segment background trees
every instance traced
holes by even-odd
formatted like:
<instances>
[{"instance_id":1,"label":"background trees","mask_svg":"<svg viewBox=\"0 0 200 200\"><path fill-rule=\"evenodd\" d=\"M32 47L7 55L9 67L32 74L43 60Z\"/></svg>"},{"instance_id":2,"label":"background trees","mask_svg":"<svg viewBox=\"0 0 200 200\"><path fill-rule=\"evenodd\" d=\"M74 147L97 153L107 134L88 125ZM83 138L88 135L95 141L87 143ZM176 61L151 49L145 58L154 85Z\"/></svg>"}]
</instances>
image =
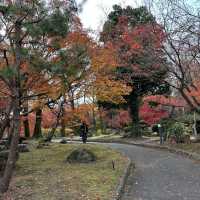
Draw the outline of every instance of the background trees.
<instances>
[{"instance_id":1,"label":"background trees","mask_svg":"<svg viewBox=\"0 0 200 200\"><path fill-rule=\"evenodd\" d=\"M36 119L34 131L34 136L39 137L41 134L42 110L47 106L56 113L56 121L52 125L52 129L47 139L50 141L60 121L65 115L65 107L68 103L73 111L75 108L75 100L82 98L85 93L89 94L89 88L93 88L94 95L107 100L111 100L116 102L129 92L128 87L113 78L112 74L115 63L112 48L108 46L101 46L90 39L87 34L82 31L78 18L74 14L74 7L71 1L53 1L49 2L43 1L19 1L9 2L0 6L1 16L1 51L0 80L4 85L1 94L6 92L10 102L8 109L8 113L10 125L10 133L11 143L6 167L0 182L0 192L4 192L7 190L17 158L19 136L21 129L21 123L23 120L25 135L30 136L28 114L36 110ZM114 88L116 88L112 95L108 96L108 93ZM7 125L5 118L1 122ZM118 82L121 87L119 88Z\"/></svg>"},{"instance_id":2,"label":"background trees","mask_svg":"<svg viewBox=\"0 0 200 200\"><path fill-rule=\"evenodd\" d=\"M198 74L199 68L199 14L196 10L192 10L182 1L173 1L163 0L162 5L166 7L161 9L160 18L156 19L146 7L133 8L129 6L125 8L115 5L109 15L104 25L100 40L96 41L90 37L87 31L83 30L80 20L76 15L77 7L74 1L70 0L43 1L39 0L29 1L15 0L0 5L0 114L0 140L3 136L5 129L9 127L8 135L11 141L8 159L4 174L0 179L0 192L6 192L10 181L17 157L19 135L23 123L25 136L29 137L31 131L36 139L42 135L42 125L51 129L46 140L51 140L57 127L61 126L61 135L65 136L65 126L77 124L91 114L95 125L95 112L98 112L100 124L105 117L108 126L118 128L132 124L131 136L141 136L139 121L141 117L150 125L156 123L162 118L170 116L170 112L166 112L161 106L151 107L151 103L162 105L169 104L173 107L183 106L187 102L193 110L199 111L200 100L198 87L200 78ZM174 97L179 92L186 101L182 103L163 96L151 96L154 95L169 94L169 87L175 88L172 93ZM33 126L33 112L36 116Z\"/></svg>"}]
</instances>

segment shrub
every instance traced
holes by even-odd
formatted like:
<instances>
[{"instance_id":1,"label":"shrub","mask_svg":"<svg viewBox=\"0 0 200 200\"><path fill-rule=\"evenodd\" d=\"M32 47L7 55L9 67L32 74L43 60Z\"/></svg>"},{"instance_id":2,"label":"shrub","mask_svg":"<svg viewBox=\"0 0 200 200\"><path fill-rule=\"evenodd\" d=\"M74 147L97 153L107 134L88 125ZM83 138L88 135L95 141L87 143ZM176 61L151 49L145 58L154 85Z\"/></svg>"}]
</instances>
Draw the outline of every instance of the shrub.
<instances>
[{"instance_id":1,"label":"shrub","mask_svg":"<svg viewBox=\"0 0 200 200\"><path fill-rule=\"evenodd\" d=\"M181 123L175 122L177 123L174 123L170 128L169 126L167 133L168 131L168 137L173 136L175 136L177 144L178 143L180 143L184 141L184 125Z\"/></svg>"},{"instance_id":2,"label":"shrub","mask_svg":"<svg viewBox=\"0 0 200 200\"><path fill-rule=\"evenodd\" d=\"M159 132L158 125L156 124L152 126L152 132L160 133Z\"/></svg>"}]
</instances>

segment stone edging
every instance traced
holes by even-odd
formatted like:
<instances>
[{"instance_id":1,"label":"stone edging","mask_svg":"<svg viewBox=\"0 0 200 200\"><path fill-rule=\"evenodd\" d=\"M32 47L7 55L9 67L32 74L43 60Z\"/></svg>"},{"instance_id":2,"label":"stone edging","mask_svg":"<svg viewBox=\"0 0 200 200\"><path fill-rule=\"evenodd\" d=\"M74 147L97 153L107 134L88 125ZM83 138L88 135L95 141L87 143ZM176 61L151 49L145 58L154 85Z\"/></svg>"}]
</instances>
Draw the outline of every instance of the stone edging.
<instances>
[{"instance_id":1,"label":"stone edging","mask_svg":"<svg viewBox=\"0 0 200 200\"><path fill-rule=\"evenodd\" d=\"M120 200L123 192L124 190L125 185L128 177L130 173L132 167L134 167L134 165L130 159L128 157L128 163L124 171L124 173L122 177L120 179L119 183L117 187L116 192L113 198L111 199L114 200Z\"/></svg>"}]
</instances>

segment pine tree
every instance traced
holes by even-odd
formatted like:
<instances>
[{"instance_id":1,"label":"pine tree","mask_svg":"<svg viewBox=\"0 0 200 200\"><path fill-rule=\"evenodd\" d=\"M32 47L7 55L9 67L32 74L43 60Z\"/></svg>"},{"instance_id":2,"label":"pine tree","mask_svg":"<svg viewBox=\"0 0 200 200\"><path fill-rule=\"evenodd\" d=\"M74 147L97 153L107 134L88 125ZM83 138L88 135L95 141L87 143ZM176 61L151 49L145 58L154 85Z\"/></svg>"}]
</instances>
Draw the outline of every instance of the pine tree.
<instances>
[{"instance_id":1,"label":"pine tree","mask_svg":"<svg viewBox=\"0 0 200 200\"><path fill-rule=\"evenodd\" d=\"M1 18L1 38L0 43L1 47L0 54L1 52L1 57L0 80L4 82L9 89L10 95L12 102L12 113L13 113L11 121L12 126L11 130L13 130L9 155L3 176L0 181L0 193L5 192L8 188L10 182L17 158L18 141L20 130L20 117L22 105L26 100L32 98L29 93L25 98L23 91L23 82L27 76L31 76L31 74L24 74L22 69L24 63L27 63L29 67L42 73L47 72L52 67L51 58L54 54L54 52L49 52L49 48L59 48L57 41L68 33L70 25L70 21L72 16L72 1L53 1L49 2L40 0L33 0L27 1L17 0L15 1L10 1L6 4L1 4L0 8Z\"/></svg>"}]
</instances>

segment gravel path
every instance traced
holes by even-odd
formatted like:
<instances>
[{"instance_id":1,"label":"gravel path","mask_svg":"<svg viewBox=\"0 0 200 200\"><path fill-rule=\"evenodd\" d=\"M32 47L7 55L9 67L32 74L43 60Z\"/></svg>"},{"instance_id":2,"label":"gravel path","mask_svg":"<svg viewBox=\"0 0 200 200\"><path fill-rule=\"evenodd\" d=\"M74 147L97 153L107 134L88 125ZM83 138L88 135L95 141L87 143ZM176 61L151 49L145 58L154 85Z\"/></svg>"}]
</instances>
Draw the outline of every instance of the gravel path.
<instances>
[{"instance_id":1,"label":"gravel path","mask_svg":"<svg viewBox=\"0 0 200 200\"><path fill-rule=\"evenodd\" d=\"M122 200L200 200L200 163L195 162L191 160L169 152L139 147L131 145L115 144L105 144L111 147L125 153L136 164L136 168L134 173L129 177Z\"/></svg>"}]
</instances>

